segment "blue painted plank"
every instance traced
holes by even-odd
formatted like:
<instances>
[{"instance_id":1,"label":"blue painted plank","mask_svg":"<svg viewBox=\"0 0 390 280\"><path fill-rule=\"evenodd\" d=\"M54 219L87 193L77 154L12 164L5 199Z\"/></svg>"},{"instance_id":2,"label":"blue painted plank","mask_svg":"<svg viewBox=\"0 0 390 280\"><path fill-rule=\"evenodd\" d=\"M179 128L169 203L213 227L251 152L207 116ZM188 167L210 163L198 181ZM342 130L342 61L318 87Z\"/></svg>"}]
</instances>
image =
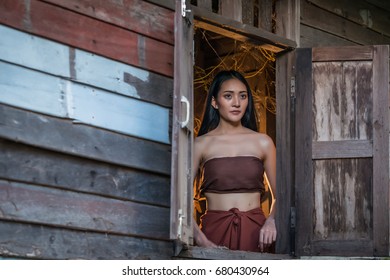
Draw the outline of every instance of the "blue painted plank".
<instances>
[{"instance_id":1,"label":"blue painted plank","mask_svg":"<svg viewBox=\"0 0 390 280\"><path fill-rule=\"evenodd\" d=\"M69 62L69 47L52 41L29 35L29 34L1 25L0 26L0 60L6 61L26 67L39 70L45 72L64 77L70 77L69 70L70 69Z\"/></svg>"},{"instance_id":2,"label":"blue painted plank","mask_svg":"<svg viewBox=\"0 0 390 280\"><path fill-rule=\"evenodd\" d=\"M0 102L6 104L46 114L62 117L66 117L67 116L65 100L65 81L60 78L31 70L0 61Z\"/></svg>"},{"instance_id":3,"label":"blue painted plank","mask_svg":"<svg viewBox=\"0 0 390 280\"><path fill-rule=\"evenodd\" d=\"M169 110L160 106L134 99L81 85L73 83L71 88L72 94L72 111L69 113L70 117L78 120L82 122L106 128L123 133L164 143L169 143Z\"/></svg>"},{"instance_id":4,"label":"blue painted plank","mask_svg":"<svg viewBox=\"0 0 390 280\"><path fill-rule=\"evenodd\" d=\"M142 93L138 93L136 88L124 80L125 76L130 75L148 84L154 78L148 71L81 50L74 50L65 45L61 44L4 26L0 25L0 59L15 64L34 69L54 75L69 78L80 82L135 98L141 98ZM172 92L159 92L160 96L162 94L169 96Z\"/></svg>"}]
</instances>

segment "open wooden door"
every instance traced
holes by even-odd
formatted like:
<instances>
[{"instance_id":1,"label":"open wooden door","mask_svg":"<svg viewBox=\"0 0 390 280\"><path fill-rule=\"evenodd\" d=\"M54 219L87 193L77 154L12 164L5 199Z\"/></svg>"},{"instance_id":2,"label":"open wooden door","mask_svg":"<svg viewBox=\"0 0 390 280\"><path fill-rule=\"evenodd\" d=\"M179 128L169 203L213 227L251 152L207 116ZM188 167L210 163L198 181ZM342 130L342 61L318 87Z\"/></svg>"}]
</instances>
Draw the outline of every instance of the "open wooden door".
<instances>
[{"instance_id":1,"label":"open wooden door","mask_svg":"<svg viewBox=\"0 0 390 280\"><path fill-rule=\"evenodd\" d=\"M192 190L193 183L192 172L192 155L191 157L193 142L193 48L192 44L193 40L193 21L192 14L185 9L190 5L183 0L177 0L175 12L175 27L174 82L172 133L172 151L171 180L171 221L170 238L175 240L175 256L181 251L181 247L185 244L192 244L192 206Z\"/></svg>"},{"instance_id":2,"label":"open wooden door","mask_svg":"<svg viewBox=\"0 0 390 280\"><path fill-rule=\"evenodd\" d=\"M306 255L361 256L389 256L389 63L389 46L356 46L346 47L303 49L296 50L295 78L296 82L295 133L295 161L296 237L296 252L298 256Z\"/></svg>"}]
</instances>

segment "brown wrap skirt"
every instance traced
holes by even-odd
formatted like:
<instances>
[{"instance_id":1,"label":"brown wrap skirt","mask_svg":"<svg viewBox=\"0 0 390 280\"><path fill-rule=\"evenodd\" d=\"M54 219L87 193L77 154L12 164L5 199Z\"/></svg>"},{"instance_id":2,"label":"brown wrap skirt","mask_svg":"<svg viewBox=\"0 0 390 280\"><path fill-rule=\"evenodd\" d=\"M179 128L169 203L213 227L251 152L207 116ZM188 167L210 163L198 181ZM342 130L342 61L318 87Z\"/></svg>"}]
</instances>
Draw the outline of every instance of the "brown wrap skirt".
<instances>
[{"instance_id":1,"label":"brown wrap skirt","mask_svg":"<svg viewBox=\"0 0 390 280\"><path fill-rule=\"evenodd\" d=\"M224 246L232 250L237 250L259 252L259 238L260 230L265 222L266 218L262 210L258 208L243 212L236 208L233 208L228 211L216 210L208 210L201 218L201 223L200 228L209 240L219 246Z\"/></svg>"}]
</instances>

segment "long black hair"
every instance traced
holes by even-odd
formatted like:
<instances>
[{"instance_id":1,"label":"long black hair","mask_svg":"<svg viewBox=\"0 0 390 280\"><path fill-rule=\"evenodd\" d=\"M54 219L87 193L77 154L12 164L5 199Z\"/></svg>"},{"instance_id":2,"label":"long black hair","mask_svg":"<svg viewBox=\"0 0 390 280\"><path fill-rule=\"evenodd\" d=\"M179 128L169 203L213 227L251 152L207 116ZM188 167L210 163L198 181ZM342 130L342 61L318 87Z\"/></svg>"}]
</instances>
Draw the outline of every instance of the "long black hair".
<instances>
[{"instance_id":1,"label":"long black hair","mask_svg":"<svg viewBox=\"0 0 390 280\"><path fill-rule=\"evenodd\" d=\"M206 101L206 105L203 118L198 134L198 136L205 134L214 129L218 126L220 119L219 111L211 106L213 96L217 101L217 96L223 83L228 80L232 79L236 79L242 82L246 87L248 95L248 105L245 112L243 117L241 120L241 124L246 127L257 132L258 131L257 124L257 118L255 113L255 109L254 105L253 98L250 87L246 79L238 72L234 70L223 70L218 73L214 78L209 89L208 95Z\"/></svg>"}]
</instances>

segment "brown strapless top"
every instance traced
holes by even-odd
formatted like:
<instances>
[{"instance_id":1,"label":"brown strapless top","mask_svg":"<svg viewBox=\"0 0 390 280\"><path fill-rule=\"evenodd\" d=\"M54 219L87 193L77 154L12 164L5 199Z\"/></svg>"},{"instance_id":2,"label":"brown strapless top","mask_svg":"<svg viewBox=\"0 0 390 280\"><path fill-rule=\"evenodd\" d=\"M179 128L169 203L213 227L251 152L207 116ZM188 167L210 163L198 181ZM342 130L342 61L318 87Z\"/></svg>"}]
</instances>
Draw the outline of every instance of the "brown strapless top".
<instances>
[{"instance_id":1,"label":"brown strapless top","mask_svg":"<svg viewBox=\"0 0 390 280\"><path fill-rule=\"evenodd\" d=\"M203 175L203 179L200 188L201 193L207 192L218 193L233 193L256 192L262 193L265 191L264 182L264 168L262 160L254 156L237 156L235 157L219 157L210 159L205 162L202 169Z\"/></svg>"}]
</instances>

